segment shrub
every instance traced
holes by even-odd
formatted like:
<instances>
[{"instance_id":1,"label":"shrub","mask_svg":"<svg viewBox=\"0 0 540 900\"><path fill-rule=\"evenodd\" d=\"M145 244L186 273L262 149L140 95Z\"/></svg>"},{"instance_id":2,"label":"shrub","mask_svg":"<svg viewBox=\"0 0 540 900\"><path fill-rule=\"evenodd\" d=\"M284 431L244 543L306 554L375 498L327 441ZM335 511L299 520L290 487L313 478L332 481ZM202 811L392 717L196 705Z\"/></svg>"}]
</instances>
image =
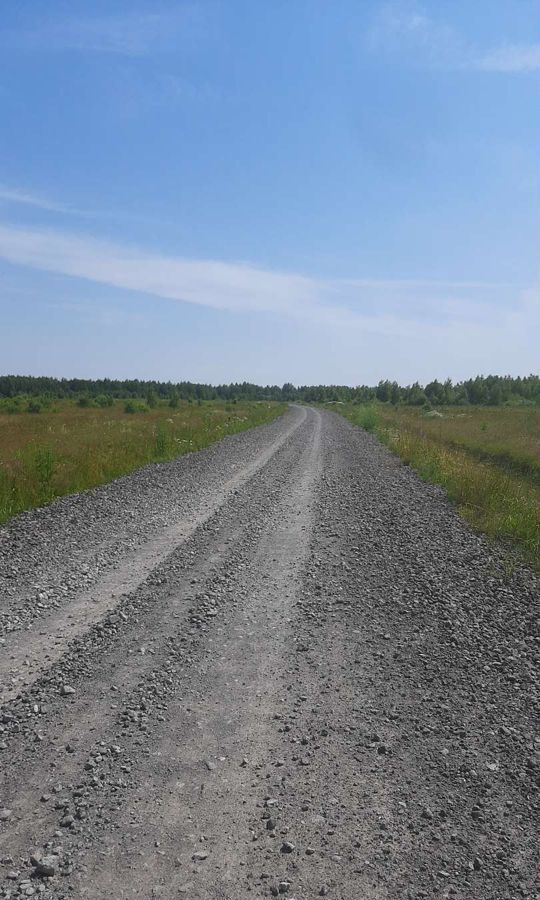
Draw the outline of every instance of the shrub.
<instances>
[{"instance_id":1,"label":"shrub","mask_svg":"<svg viewBox=\"0 0 540 900\"><path fill-rule=\"evenodd\" d=\"M43 408L42 402L36 398L32 398L32 399L28 401L27 407L27 411L30 413L36 414L41 412Z\"/></svg>"},{"instance_id":2,"label":"shrub","mask_svg":"<svg viewBox=\"0 0 540 900\"><path fill-rule=\"evenodd\" d=\"M144 402L138 402L132 399L125 401L124 408L124 412L129 414L145 412L149 409Z\"/></svg>"},{"instance_id":3,"label":"shrub","mask_svg":"<svg viewBox=\"0 0 540 900\"><path fill-rule=\"evenodd\" d=\"M102 408L112 407L114 403L113 396L101 394L96 397L95 400L96 405Z\"/></svg>"},{"instance_id":4,"label":"shrub","mask_svg":"<svg viewBox=\"0 0 540 900\"><path fill-rule=\"evenodd\" d=\"M10 398L2 402L2 407L7 413L14 414L22 412L21 398L17 397L13 397L15 398Z\"/></svg>"}]
</instances>

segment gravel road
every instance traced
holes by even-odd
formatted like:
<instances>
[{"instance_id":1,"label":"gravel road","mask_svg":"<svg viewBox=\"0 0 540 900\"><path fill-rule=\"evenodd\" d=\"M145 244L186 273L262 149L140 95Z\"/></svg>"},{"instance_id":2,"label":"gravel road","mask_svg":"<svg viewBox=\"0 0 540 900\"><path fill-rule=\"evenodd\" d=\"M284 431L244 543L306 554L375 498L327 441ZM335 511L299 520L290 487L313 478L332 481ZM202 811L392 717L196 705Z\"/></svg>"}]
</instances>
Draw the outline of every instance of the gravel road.
<instances>
[{"instance_id":1,"label":"gravel road","mask_svg":"<svg viewBox=\"0 0 540 900\"><path fill-rule=\"evenodd\" d=\"M469 529L437 488L423 483L373 438L335 414L293 406L283 418L171 463L150 466L113 483L17 517L0 534L0 898L181 898L215 900L280 896L302 900L324 896L337 900L442 898L491 900L539 898L538 802L540 782L538 579Z\"/></svg>"}]
</instances>

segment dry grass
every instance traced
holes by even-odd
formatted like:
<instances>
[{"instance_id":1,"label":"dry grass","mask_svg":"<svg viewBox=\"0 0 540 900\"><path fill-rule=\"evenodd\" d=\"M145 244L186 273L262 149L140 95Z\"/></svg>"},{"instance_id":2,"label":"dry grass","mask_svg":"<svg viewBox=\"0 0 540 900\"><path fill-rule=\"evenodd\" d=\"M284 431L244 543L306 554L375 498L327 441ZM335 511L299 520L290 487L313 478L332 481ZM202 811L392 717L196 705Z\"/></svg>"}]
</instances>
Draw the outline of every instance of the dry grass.
<instances>
[{"instance_id":1,"label":"dry grass","mask_svg":"<svg viewBox=\"0 0 540 900\"><path fill-rule=\"evenodd\" d=\"M472 407L465 409L461 407L451 407L441 410L442 417L429 418L419 410L399 408L392 412L380 412L381 423L386 421L425 439L433 440L442 445L462 450L474 457L500 466L505 469L531 478L540 485L540 409L536 407Z\"/></svg>"},{"instance_id":2,"label":"dry grass","mask_svg":"<svg viewBox=\"0 0 540 900\"><path fill-rule=\"evenodd\" d=\"M530 561L540 565L540 412L537 408L481 407L464 409L460 407L445 409L442 417L429 417L417 409L381 405L365 407L348 404L337 409L353 422L374 432L386 444L425 479L443 486L469 522L492 537L509 542L521 549Z\"/></svg>"},{"instance_id":3,"label":"dry grass","mask_svg":"<svg viewBox=\"0 0 540 900\"><path fill-rule=\"evenodd\" d=\"M226 436L271 421L284 411L285 405L267 402L204 402L200 405L181 402L176 410L163 406L131 414L124 412L124 401L118 401L110 408L80 408L71 401L56 401L52 409L38 414L25 413L17 414L0 413L0 522L25 509L46 504L56 497L96 486L151 462L167 460L188 452L201 449Z\"/></svg>"}]
</instances>

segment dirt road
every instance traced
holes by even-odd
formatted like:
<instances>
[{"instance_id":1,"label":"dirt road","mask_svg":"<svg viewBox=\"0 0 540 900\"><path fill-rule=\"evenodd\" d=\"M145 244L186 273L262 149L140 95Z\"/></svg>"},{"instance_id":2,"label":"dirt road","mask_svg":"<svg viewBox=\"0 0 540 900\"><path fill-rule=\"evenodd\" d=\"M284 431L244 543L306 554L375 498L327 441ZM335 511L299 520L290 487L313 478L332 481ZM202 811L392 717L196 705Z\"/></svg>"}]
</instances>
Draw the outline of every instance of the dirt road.
<instances>
[{"instance_id":1,"label":"dirt road","mask_svg":"<svg viewBox=\"0 0 540 900\"><path fill-rule=\"evenodd\" d=\"M172 463L150 467L107 486L20 516L0 533L0 898L182 898L214 900L277 896L292 898L538 898L539 717L538 712L538 580L470 531L437 489L423 483L368 435L332 413L293 407L283 419Z\"/></svg>"}]
</instances>

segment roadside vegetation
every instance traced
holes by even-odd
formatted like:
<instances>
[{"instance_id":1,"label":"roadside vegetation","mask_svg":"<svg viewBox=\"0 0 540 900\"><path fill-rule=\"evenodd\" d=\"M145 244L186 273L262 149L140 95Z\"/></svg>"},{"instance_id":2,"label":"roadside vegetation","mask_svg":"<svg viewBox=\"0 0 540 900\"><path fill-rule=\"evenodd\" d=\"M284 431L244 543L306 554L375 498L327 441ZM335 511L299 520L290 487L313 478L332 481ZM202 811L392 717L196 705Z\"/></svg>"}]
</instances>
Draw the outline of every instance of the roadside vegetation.
<instances>
[{"instance_id":1,"label":"roadside vegetation","mask_svg":"<svg viewBox=\"0 0 540 900\"><path fill-rule=\"evenodd\" d=\"M0 523L21 511L46 504L55 498L102 484L148 463L169 460L188 452L199 450L224 437L273 420L287 408L282 404L260 401L182 401L173 395L166 403L150 392L144 399L115 400L106 394L93 398L83 394L76 400L52 400L46 397L11 397L0 401Z\"/></svg>"},{"instance_id":2,"label":"roadside vegetation","mask_svg":"<svg viewBox=\"0 0 540 900\"><path fill-rule=\"evenodd\" d=\"M52 498L100 484L150 462L169 459L186 452L199 449L226 435L269 421L281 413L287 402L325 403L376 435L426 480L442 485L472 525L492 536L510 542L524 551L528 559L540 564L540 377L480 376L456 383L449 380L403 386L385 379L375 386L295 386L289 383L264 387L246 382L214 386L200 383L102 379L92 380L6 375L0 377L0 523L23 509L48 503Z\"/></svg>"},{"instance_id":3,"label":"roadside vegetation","mask_svg":"<svg viewBox=\"0 0 540 900\"><path fill-rule=\"evenodd\" d=\"M530 562L540 565L540 408L536 406L467 407L449 406L438 409L406 407L389 403L337 404L330 407L346 416L350 421L373 433L406 463L416 470L422 478L442 486L467 520L476 528L497 539L512 543L523 551Z\"/></svg>"}]
</instances>

